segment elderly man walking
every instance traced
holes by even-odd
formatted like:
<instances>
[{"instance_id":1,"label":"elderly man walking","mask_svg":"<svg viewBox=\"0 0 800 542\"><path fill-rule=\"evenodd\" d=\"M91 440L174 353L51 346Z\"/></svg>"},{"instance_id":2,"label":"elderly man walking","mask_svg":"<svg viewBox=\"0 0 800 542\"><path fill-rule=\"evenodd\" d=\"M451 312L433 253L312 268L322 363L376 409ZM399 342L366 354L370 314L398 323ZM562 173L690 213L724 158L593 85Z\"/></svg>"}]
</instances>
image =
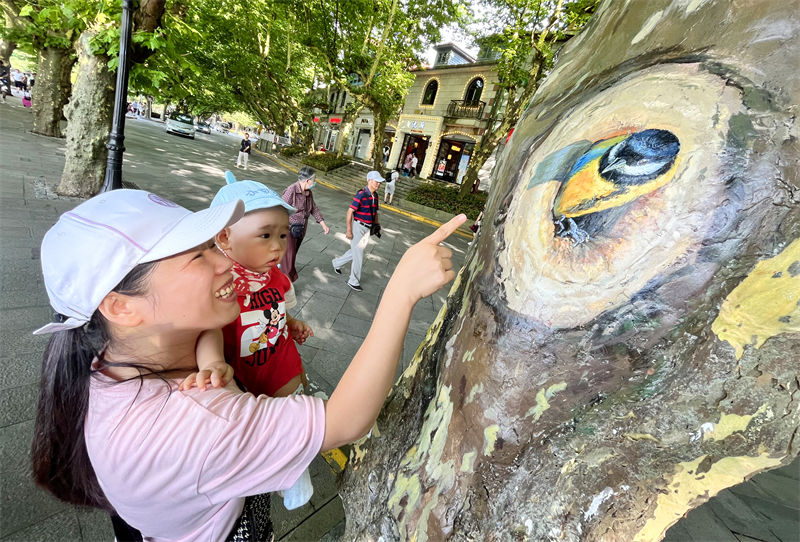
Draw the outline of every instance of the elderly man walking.
<instances>
[{"instance_id":1,"label":"elderly man walking","mask_svg":"<svg viewBox=\"0 0 800 542\"><path fill-rule=\"evenodd\" d=\"M360 282L364 250L368 244L373 224L378 224L378 217L379 197L377 193L378 188L383 179L378 171L372 170L367 175L367 186L356 193L347 212L346 223L347 231L346 235L350 242L350 248L346 253L332 261L333 269L337 274L341 274L344 265L352 261L349 279L347 283L350 288L359 292L363 291Z\"/></svg>"}]
</instances>

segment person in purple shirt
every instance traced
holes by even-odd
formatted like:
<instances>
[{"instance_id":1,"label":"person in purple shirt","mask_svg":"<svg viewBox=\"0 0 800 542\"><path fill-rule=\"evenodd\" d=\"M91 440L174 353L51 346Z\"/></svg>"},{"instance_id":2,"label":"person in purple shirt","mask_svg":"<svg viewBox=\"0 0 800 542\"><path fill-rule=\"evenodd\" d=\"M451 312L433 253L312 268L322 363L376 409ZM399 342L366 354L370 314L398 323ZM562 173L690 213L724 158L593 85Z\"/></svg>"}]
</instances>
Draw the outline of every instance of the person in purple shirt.
<instances>
[{"instance_id":1,"label":"person in purple shirt","mask_svg":"<svg viewBox=\"0 0 800 542\"><path fill-rule=\"evenodd\" d=\"M371 226L377 222L379 202L377 191L380 184L384 179L378 171L372 170L367 175L367 187L358 191L355 195L347 212L346 221L347 232L346 236L350 241L350 249L343 255L332 260L333 269L338 274L342 273L341 269L347 262L352 262L348 285L352 290L360 292L364 290L360 285L364 250L369 242Z\"/></svg>"}]
</instances>

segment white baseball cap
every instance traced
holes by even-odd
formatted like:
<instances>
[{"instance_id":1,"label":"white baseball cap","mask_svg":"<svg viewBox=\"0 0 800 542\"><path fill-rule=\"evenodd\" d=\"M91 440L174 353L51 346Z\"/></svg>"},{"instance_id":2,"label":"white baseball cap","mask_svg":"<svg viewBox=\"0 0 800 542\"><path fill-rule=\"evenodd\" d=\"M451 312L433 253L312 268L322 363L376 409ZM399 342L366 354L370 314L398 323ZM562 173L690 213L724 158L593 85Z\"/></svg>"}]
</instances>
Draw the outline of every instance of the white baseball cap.
<instances>
[{"instance_id":1,"label":"white baseball cap","mask_svg":"<svg viewBox=\"0 0 800 542\"><path fill-rule=\"evenodd\" d=\"M370 180L375 181L379 183L384 182L384 179L382 175L378 171L374 170L367 172L367 180L370 181Z\"/></svg>"},{"instance_id":2,"label":"white baseball cap","mask_svg":"<svg viewBox=\"0 0 800 542\"><path fill-rule=\"evenodd\" d=\"M63 214L44 236L41 248L42 270L50 303L57 313L67 318L63 321L50 323L36 330L35 335L77 328L88 322L104 298L138 265L175 255L207 242L224 228L240 219L244 213L244 204L238 200L194 213L158 195L141 190L119 189L102 193L82 203L72 210Z\"/></svg>"}]
</instances>

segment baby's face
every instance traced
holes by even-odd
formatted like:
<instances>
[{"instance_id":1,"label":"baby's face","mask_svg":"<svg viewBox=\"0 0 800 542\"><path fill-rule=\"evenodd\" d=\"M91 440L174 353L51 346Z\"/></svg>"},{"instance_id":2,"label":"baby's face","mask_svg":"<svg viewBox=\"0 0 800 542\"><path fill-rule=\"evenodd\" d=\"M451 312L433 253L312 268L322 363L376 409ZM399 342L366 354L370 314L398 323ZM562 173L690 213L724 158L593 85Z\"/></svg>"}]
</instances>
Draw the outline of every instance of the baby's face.
<instances>
[{"instance_id":1,"label":"baby's face","mask_svg":"<svg viewBox=\"0 0 800 542\"><path fill-rule=\"evenodd\" d=\"M227 254L238 263L249 270L261 273L267 272L276 267L281 260L286 250L289 231L288 214L281 206L249 212L241 219L229 228L229 237L230 248L226 250Z\"/></svg>"}]
</instances>

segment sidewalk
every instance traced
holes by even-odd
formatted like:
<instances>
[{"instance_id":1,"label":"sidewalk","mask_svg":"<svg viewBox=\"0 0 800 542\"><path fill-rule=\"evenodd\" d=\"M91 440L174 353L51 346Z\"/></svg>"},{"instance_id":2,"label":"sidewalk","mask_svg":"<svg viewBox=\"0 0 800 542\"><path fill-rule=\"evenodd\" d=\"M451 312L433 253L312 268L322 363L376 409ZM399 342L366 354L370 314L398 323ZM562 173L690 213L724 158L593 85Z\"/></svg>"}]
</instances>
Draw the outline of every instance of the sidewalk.
<instances>
[{"instance_id":1,"label":"sidewalk","mask_svg":"<svg viewBox=\"0 0 800 542\"><path fill-rule=\"evenodd\" d=\"M113 539L107 514L63 504L32 485L29 452L33 430L41 357L48 338L32 335L30 331L52 319L39 268L39 248L42 236L60 214L74 207L80 200L52 198L64 164L64 142L31 134L31 111L22 107L19 98L11 97L0 108L0 271L2 282L0 293L0 481L1 495L0 540L84 541ZM298 255L298 305L292 315L309 323L316 335L299 348L312 385L312 394L330 394L367 333L371 320L390 275L407 247L434 231L431 225L394 212L383 214L384 236L376 242L371 241L366 251L361 293L352 292L346 285L347 275L334 275L330 261L348 248L343 220L353 194L319 185L313 192L332 232L326 236L313 222ZM254 153L247 172L233 168L236 156L233 139L220 134L200 135L193 141L163 134L163 126L155 122L128 120L126 126L124 178L196 211L207 206L222 182L225 169L232 169L238 177L259 180L280 191L296 180L296 175L279 164ZM331 467L319 456L310 467L316 494L308 505L287 513L278 497L272 501L277 540L332 540L343 531L343 513ZM403 371L446 297L446 289L420 302L414 311L398 371ZM449 241L456 269L463 263L468 239L454 236Z\"/></svg>"}]
</instances>

